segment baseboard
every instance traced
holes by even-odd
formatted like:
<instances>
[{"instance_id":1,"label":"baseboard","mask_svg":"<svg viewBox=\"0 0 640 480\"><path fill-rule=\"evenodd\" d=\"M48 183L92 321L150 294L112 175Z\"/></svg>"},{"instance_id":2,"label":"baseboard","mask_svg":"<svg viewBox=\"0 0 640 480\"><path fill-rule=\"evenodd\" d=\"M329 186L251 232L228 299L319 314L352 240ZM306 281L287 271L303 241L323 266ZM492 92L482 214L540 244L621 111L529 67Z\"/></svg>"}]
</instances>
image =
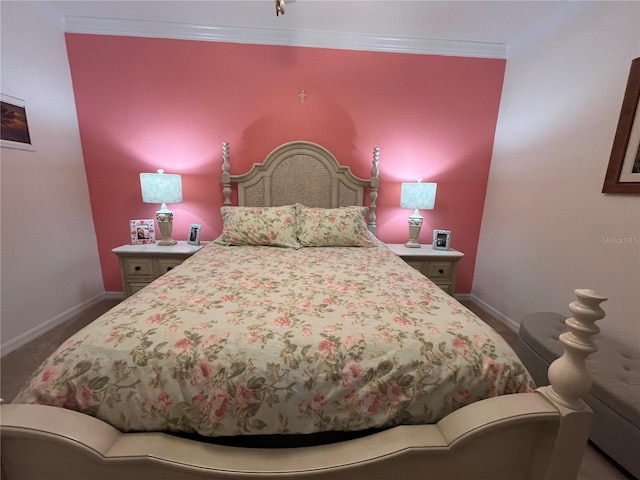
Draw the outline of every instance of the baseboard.
<instances>
[{"instance_id":1,"label":"baseboard","mask_svg":"<svg viewBox=\"0 0 640 480\"><path fill-rule=\"evenodd\" d=\"M471 300L475 301L473 299L471 294L453 294L454 298L460 301Z\"/></svg>"},{"instance_id":2,"label":"baseboard","mask_svg":"<svg viewBox=\"0 0 640 480\"><path fill-rule=\"evenodd\" d=\"M124 299L124 295L123 292L105 292L103 295L102 299L120 299L120 300Z\"/></svg>"},{"instance_id":3,"label":"baseboard","mask_svg":"<svg viewBox=\"0 0 640 480\"><path fill-rule=\"evenodd\" d=\"M478 298L475 295L471 294L465 298L472 301L490 314L507 327L516 333L518 332L519 328L519 323L513 320L483 301Z\"/></svg>"},{"instance_id":4,"label":"baseboard","mask_svg":"<svg viewBox=\"0 0 640 480\"><path fill-rule=\"evenodd\" d=\"M96 304L101 300L122 297L122 293L110 292L105 292L71 308L18 336L0 345L0 358L25 345L36 338L40 337L50 330L62 324L84 310L89 308Z\"/></svg>"}]
</instances>

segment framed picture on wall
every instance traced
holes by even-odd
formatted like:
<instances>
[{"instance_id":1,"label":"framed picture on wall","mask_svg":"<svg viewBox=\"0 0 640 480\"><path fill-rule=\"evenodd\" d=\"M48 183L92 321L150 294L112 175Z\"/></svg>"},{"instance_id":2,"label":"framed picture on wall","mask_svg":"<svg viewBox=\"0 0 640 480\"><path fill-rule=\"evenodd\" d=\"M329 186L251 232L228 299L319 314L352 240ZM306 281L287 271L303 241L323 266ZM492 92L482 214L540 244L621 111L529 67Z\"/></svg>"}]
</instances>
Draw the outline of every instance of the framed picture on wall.
<instances>
[{"instance_id":1,"label":"framed picture on wall","mask_svg":"<svg viewBox=\"0 0 640 480\"><path fill-rule=\"evenodd\" d=\"M438 250L449 250L450 248L451 232L448 230L434 230L433 235L433 249Z\"/></svg>"},{"instance_id":2,"label":"framed picture on wall","mask_svg":"<svg viewBox=\"0 0 640 480\"><path fill-rule=\"evenodd\" d=\"M640 193L640 58L636 58L632 62L619 119L603 187L601 193Z\"/></svg>"},{"instance_id":3,"label":"framed picture on wall","mask_svg":"<svg viewBox=\"0 0 640 480\"><path fill-rule=\"evenodd\" d=\"M4 94L0 94L0 115L1 119L0 138L0 146L8 148L27 150L33 151L27 118L26 109L26 104L24 100Z\"/></svg>"},{"instance_id":4,"label":"framed picture on wall","mask_svg":"<svg viewBox=\"0 0 640 480\"><path fill-rule=\"evenodd\" d=\"M130 220L130 226L131 244L154 244L156 240L155 235L155 224L153 219L139 219L135 220Z\"/></svg>"},{"instance_id":5,"label":"framed picture on wall","mask_svg":"<svg viewBox=\"0 0 640 480\"><path fill-rule=\"evenodd\" d=\"M188 243L191 244L196 245L200 245L200 239L201 225L199 224L191 224L190 227L188 237Z\"/></svg>"}]
</instances>

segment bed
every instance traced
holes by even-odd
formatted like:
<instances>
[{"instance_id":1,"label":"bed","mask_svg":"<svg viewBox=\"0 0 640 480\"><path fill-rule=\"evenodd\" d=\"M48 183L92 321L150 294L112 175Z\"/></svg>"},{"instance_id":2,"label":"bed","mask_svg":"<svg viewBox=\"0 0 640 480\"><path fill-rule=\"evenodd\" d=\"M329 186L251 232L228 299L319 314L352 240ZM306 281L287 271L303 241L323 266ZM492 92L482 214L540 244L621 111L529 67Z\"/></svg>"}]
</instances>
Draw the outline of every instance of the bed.
<instances>
[{"instance_id":1,"label":"bed","mask_svg":"<svg viewBox=\"0 0 640 480\"><path fill-rule=\"evenodd\" d=\"M606 299L591 290L576 290L577 300L571 304L570 332L562 337L567 352L549 368L551 386L536 388L524 366L500 336L454 299L406 264L376 239L376 202L379 185L379 149L374 149L370 179L358 178L321 145L299 141L281 145L243 175L232 175L228 143L223 145L222 190L223 235L185 262L123 302L66 341L35 373L12 403L1 405L2 471L4 479L69 478L206 479L386 479L396 475L438 478L575 479L590 428L591 412L581 399L591 386L583 359L596 348L590 338L598 330L594 322L605 316L598 304Z\"/></svg>"}]
</instances>

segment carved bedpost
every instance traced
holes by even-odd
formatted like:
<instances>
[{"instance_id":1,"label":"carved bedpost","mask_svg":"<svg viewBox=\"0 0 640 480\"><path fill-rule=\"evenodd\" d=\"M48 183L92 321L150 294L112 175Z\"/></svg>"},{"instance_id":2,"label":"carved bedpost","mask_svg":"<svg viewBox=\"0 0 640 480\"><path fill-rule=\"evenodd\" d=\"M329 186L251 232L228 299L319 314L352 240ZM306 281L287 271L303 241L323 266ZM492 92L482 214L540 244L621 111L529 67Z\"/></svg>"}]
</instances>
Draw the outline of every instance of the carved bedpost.
<instances>
[{"instance_id":1,"label":"carved bedpost","mask_svg":"<svg viewBox=\"0 0 640 480\"><path fill-rule=\"evenodd\" d=\"M581 398L591 389L592 381L585 365L586 356L598 350L591 337L601 331L595 322L605 317L605 313L598 304L608 299L591 290L585 289L578 289L574 291L577 299L568 306L573 315L564 322L570 327L570 331L564 333L559 337L565 348L563 355L551 364L548 371L548 375L551 386L544 392L549 398L566 407L578 410L582 404Z\"/></svg>"},{"instance_id":2,"label":"carved bedpost","mask_svg":"<svg viewBox=\"0 0 640 480\"><path fill-rule=\"evenodd\" d=\"M221 181L223 185L223 192L224 200L223 205L227 206L231 206L231 176L230 172L229 151L229 143L224 141L222 147L223 159L222 168Z\"/></svg>"},{"instance_id":3,"label":"carved bedpost","mask_svg":"<svg viewBox=\"0 0 640 480\"><path fill-rule=\"evenodd\" d=\"M379 170L378 166L379 160L379 147L374 147L373 152L373 165L371 173L370 192L370 201L368 218L369 228L376 235L376 202L378 195L378 191L380 181L379 178Z\"/></svg>"},{"instance_id":4,"label":"carved bedpost","mask_svg":"<svg viewBox=\"0 0 640 480\"><path fill-rule=\"evenodd\" d=\"M570 331L563 333L559 338L565 346L564 354L552 363L548 372L550 386L541 387L537 391L542 394L556 406L561 417L550 457L544 462L546 471L534 474L531 478L543 478L547 480L564 480L577 478L591 428L593 413L582 398L590 389L592 382L585 365L586 356L598 350L591 337L601 331L594 323L606 315L599 305L606 298L589 289L579 289L574 291L577 299L568 306L573 316L564 321L570 327Z\"/></svg>"}]
</instances>

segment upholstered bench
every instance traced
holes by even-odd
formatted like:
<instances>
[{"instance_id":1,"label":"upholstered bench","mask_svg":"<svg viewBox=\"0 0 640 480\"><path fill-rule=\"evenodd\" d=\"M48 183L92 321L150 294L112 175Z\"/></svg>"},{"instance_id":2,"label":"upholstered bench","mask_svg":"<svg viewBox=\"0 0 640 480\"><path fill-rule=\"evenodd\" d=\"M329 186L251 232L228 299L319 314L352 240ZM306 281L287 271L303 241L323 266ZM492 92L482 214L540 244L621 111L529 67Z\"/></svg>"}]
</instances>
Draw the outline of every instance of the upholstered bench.
<instances>
[{"instance_id":1,"label":"upholstered bench","mask_svg":"<svg viewBox=\"0 0 640 480\"><path fill-rule=\"evenodd\" d=\"M637 346L633 349L600 334L593 338L599 350L587 358L587 368L593 380L593 386L585 400L594 412L594 421L590 440L620 465L636 477L640 478L640 353ZM564 322L567 318L557 313L543 312L529 315L522 319L515 349L539 386L548 384L547 370L550 364L563 353L564 347L558 336L569 329Z\"/></svg>"}]
</instances>

